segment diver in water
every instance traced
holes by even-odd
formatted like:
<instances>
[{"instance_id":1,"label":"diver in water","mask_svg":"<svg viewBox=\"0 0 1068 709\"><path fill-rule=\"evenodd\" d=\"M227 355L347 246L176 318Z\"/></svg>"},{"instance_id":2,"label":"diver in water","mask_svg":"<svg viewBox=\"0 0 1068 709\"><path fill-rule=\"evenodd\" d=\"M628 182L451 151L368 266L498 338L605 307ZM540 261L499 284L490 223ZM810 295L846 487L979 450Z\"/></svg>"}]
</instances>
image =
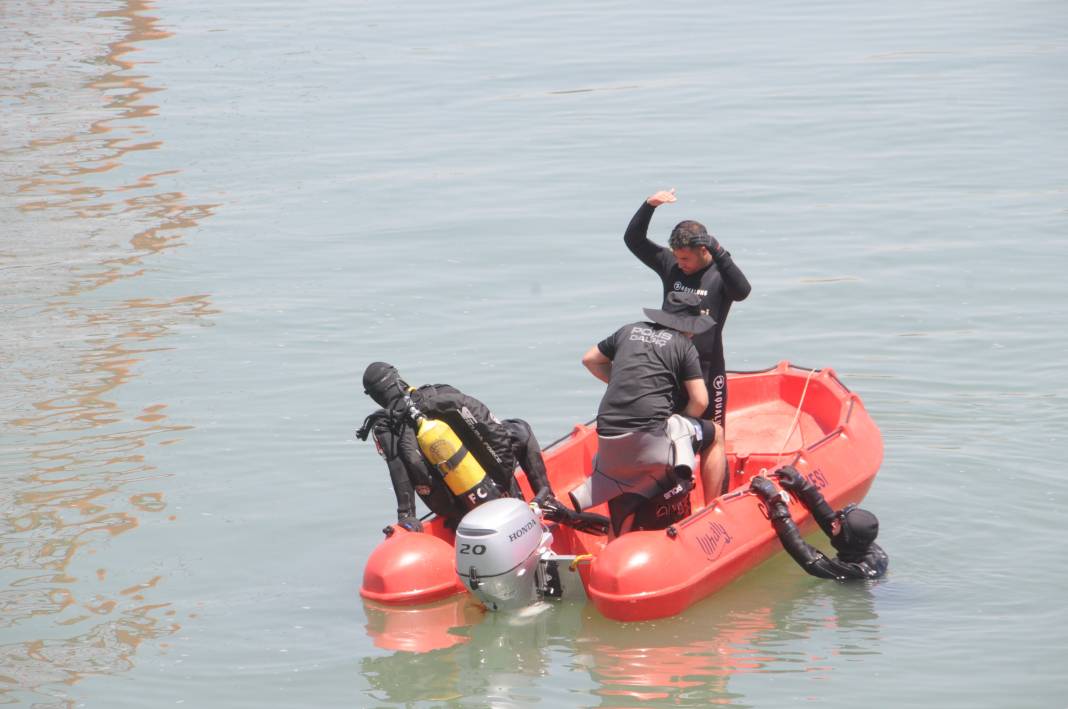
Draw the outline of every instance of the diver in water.
<instances>
[{"instance_id":1,"label":"diver in water","mask_svg":"<svg viewBox=\"0 0 1068 709\"><path fill-rule=\"evenodd\" d=\"M783 489L791 491L811 513L838 553L835 558L830 558L803 540L799 530L791 517L784 494L778 490L769 478L761 476L753 478L749 489L765 500L770 518L785 549L806 572L817 577L837 580L876 579L885 575L888 565L888 556L880 546L874 543L878 532L878 521L874 514L855 505L848 505L836 513L828 504L821 493L792 466L784 466L773 472Z\"/></svg>"},{"instance_id":2,"label":"diver in water","mask_svg":"<svg viewBox=\"0 0 1068 709\"><path fill-rule=\"evenodd\" d=\"M535 493L552 496L539 444L528 424L520 419L499 419L481 402L448 385L427 385L414 389L404 381L395 367L385 362L374 362L367 367L363 376L364 392L381 407L367 417L356 436L363 440L372 435L378 451L386 461L397 500L398 525L412 531L422 531L422 526L416 515L415 494L419 496L430 510L455 525L470 508L485 500L508 496L522 498L514 473L517 462L523 468ZM487 478L478 484L476 496L455 494L444 482L443 475L422 453L409 412L413 406L423 415L447 424L485 472Z\"/></svg>"}]
</instances>

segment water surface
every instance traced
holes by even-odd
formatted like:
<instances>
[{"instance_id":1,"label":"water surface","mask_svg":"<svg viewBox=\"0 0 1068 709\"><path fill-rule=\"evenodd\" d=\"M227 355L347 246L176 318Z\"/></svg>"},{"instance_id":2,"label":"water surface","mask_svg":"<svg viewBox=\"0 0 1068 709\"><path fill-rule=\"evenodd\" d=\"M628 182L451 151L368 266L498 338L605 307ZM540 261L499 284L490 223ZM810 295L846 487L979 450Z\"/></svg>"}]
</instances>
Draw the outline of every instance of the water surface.
<instances>
[{"instance_id":1,"label":"water surface","mask_svg":"<svg viewBox=\"0 0 1068 709\"><path fill-rule=\"evenodd\" d=\"M532 4L242 3L11 0L0 7L0 46L11 70L0 81L1 366L4 397L0 414L0 698L33 706L779 706L1065 706L1068 616L1059 591L1068 579L1061 509L1068 487L1058 467L1065 429L1068 218L1068 15L1058 2L902 4L880 7L765 1L744 7ZM352 432L372 406L358 380L370 360L394 361L412 382L448 382L482 399L500 415L525 417L546 442L593 416L602 388L578 363L587 347L659 301L659 282L622 247L622 229L645 196L674 185L680 201L657 212L650 233L660 241L681 218L705 221L754 283L752 297L733 309L726 336L729 367L755 370L783 360L834 369L861 396L885 435L886 459L866 504L879 515L892 572L874 587L838 586L807 577L781 554L678 618L623 626L581 605L554 606L529 618L487 617L457 599L406 615L363 604L356 593L363 562L395 507L383 464Z\"/></svg>"}]
</instances>

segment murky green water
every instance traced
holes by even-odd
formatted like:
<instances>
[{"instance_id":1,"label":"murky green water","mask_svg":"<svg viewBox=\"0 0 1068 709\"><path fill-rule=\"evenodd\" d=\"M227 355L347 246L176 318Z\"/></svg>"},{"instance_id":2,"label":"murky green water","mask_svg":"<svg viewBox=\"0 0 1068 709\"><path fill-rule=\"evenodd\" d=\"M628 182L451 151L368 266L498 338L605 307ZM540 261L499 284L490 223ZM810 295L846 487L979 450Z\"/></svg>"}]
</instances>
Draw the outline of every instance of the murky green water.
<instances>
[{"instance_id":1,"label":"murky green water","mask_svg":"<svg viewBox=\"0 0 1068 709\"><path fill-rule=\"evenodd\" d=\"M1068 292L1068 13L1059 2L908 3L883 7L773 1L746 6L589 4L245 3L8 0L0 5L0 178L0 482L0 700L34 706L793 706L1063 707L1068 703L1064 517ZM681 218L705 221L754 283L727 326L728 366L756 370L782 360L833 368L864 400L885 434L886 461L866 504L879 514L892 574L867 590L809 579L782 554L677 619L621 626L582 606L558 606L527 618L487 617L458 600L402 614L364 605L356 594L363 562L394 510L387 475L372 447L351 437L370 407L358 379L369 360L394 361L413 382L449 382L485 400L498 414L525 417L545 442L592 416L602 388L578 363L584 349L659 300L659 282L623 249L621 231L645 195L674 185L681 200L653 219L658 240Z\"/></svg>"}]
</instances>

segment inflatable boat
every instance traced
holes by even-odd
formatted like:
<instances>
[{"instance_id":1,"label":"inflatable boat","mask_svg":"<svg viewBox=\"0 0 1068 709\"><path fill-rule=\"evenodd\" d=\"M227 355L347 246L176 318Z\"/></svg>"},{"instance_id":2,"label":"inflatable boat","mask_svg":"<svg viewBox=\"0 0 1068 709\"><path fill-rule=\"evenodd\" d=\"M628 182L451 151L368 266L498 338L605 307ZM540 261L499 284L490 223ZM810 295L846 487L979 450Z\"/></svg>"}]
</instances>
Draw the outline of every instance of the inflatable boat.
<instances>
[{"instance_id":1,"label":"inflatable boat","mask_svg":"<svg viewBox=\"0 0 1068 709\"><path fill-rule=\"evenodd\" d=\"M567 566L580 579L586 595L603 616L620 621L636 621L672 616L713 593L782 549L762 501L748 490L750 479L791 463L817 487L834 509L864 499L882 462L882 436L857 395L849 390L831 369L806 369L782 362L772 369L754 372L731 372L728 376L727 450L728 491L706 504L698 475L691 495L692 515L663 530L630 532L617 538L594 535L561 525L547 524L544 553L568 561ZM391 525L366 562L360 594L366 599L388 605L423 604L466 591L477 585L457 574L456 534L435 518L418 534ZM596 427L578 423L569 435L546 448L543 455L556 498L563 500L590 475L597 446ZM804 533L816 528L810 514L794 499L789 508ZM528 500L532 491L521 471L516 472ZM606 504L591 511L607 515Z\"/></svg>"}]
</instances>

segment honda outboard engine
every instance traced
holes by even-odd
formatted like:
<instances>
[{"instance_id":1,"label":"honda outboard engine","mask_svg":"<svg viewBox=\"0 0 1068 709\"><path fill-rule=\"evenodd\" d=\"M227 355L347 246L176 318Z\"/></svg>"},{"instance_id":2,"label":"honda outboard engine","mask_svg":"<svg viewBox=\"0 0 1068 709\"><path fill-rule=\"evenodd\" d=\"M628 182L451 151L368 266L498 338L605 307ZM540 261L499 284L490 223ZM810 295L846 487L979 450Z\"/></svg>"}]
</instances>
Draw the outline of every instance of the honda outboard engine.
<instances>
[{"instance_id":1,"label":"honda outboard engine","mask_svg":"<svg viewBox=\"0 0 1068 709\"><path fill-rule=\"evenodd\" d=\"M544 555L551 555L550 547L553 537L542 525L540 516L524 501L513 498L502 498L484 503L464 516L455 532L456 568L461 580L489 610L509 610L521 608L540 600L541 593L538 567Z\"/></svg>"}]
</instances>

